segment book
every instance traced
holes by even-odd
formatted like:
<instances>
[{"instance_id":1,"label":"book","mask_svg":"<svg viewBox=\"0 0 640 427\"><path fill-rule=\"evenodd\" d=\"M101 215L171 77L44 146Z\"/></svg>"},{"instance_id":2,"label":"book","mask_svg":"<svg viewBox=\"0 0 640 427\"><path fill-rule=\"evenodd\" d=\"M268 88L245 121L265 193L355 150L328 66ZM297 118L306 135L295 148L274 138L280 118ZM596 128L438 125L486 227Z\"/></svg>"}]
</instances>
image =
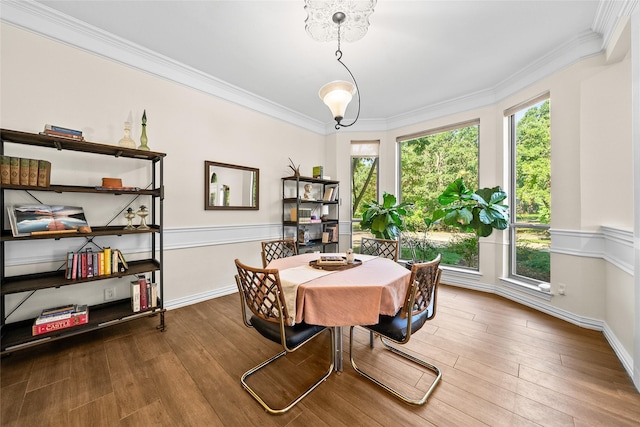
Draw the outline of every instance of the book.
<instances>
[{"instance_id":1,"label":"book","mask_svg":"<svg viewBox=\"0 0 640 427\"><path fill-rule=\"evenodd\" d=\"M75 140L80 141L84 141L84 137L72 134L50 130L44 130L46 131L39 133L43 135L58 137L59 138L66 138Z\"/></svg>"},{"instance_id":2,"label":"book","mask_svg":"<svg viewBox=\"0 0 640 427\"><path fill-rule=\"evenodd\" d=\"M333 199L333 195L334 189L331 187L327 187L324 194L323 199L323 201L332 201Z\"/></svg>"},{"instance_id":3,"label":"book","mask_svg":"<svg viewBox=\"0 0 640 427\"><path fill-rule=\"evenodd\" d=\"M20 185L20 158L18 157L10 157L10 184L15 185Z\"/></svg>"},{"instance_id":4,"label":"book","mask_svg":"<svg viewBox=\"0 0 640 427\"><path fill-rule=\"evenodd\" d=\"M93 254L93 252L91 248L87 248L86 254L87 268L87 277L89 278L94 276Z\"/></svg>"},{"instance_id":5,"label":"book","mask_svg":"<svg viewBox=\"0 0 640 427\"><path fill-rule=\"evenodd\" d=\"M87 275L87 266L88 268L87 260L87 256L86 252L84 252L79 254L81 259L81 273L80 277L83 278L89 277Z\"/></svg>"},{"instance_id":6,"label":"book","mask_svg":"<svg viewBox=\"0 0 640 427\"><path fill-rule=\"evenodd\" d=\"M104 267L104 274L106 275L110 275L111 273L112 261L112 252L110 247L104 247L103 251L104 251L103 263Z\"/></svg>"},{"instance_id":7,"label":"book","mask_svg":"<svg viewBox=\"0 0 640 427\"><path fill-rule=\"evenodd\" d=\"M70 206L28 205L16 205L7 207L9 220L11 227L12 233L14 237L22 237L31 235L76 232L88 233L92 231L86 220L82 207Z\"/></svg>"},{"instance_id":8,"label":"book","mask_svg":"<svg viewBox=\"0 0 640 427\"><path fill-rule=\"evenodd\" d=\"M5 184L11 184L11 174L10 167L11 157L2 155L0 158L0 183Z\"/></svg>"},{"instance_id":9,"label":"book","mask_svg":"<svg viewBox=\"0 0 640 427\"><path fill-rule=\"evenodd\" d=\"M111 256L111 260L112 266L111 271L112 275L120 272L118 262L119 261L117 253L118 249L113 249L112 252Z\"/></svg>"},{"instance_id":10,"label":"book","mask_svg":"<svg viewBox=\"0 0 640 427\"><path fill-rule=\"evenodd\" d=\"M43 309L39 317L43 317L53 315L57 315L62 313L66 313L76 311L77 306L74 304L68 304L60 306L44 309Z\"/></svg>"},{"instance_id":11,"label":"book","mask_svg":"<svg viewBox=\"0 0 640 427\"><path fill-rule=\"evenodd\" d=\"M318 264L327 265L346 265L347 263L346 259L340 256L321 256L317 261Z\"/></svg>"},{"instance_id":12,"label":"book","mask_svg":"<svg viewBox=\"0 0 640 427\"><path fill-rule=\"evenodd\" d=\"M150 284L151 296L151 303L150 308L154 308L158 306L158 290L157 283L152 283Z\"/></svg>"},{"instance_id":13,"label":"book","mask_svg":"<svg viewBox=\"0 0 640 427\"><path fill-rule=\"evenodd\" d=\"M323 166L314 166L312 169L312 174L313 178L317 178L322 179L323 175Z\"/></svg>"},{"instance_id":14,"label":"book","mask_svg":"<svg viewBox=\"0 0 640 427\"><path fill-rule=\"evenodd\" d=\"M147 284L146 278L143 276L138 279L139 284L140 294L140 309L143 311L147 309L148 309Z\"/></svg>"},{"instance_id":15,"label":"book","mask_svg":"<svg viewBox=\"0 0 640 427\"><path fill-rule=\"evenodd\" d=\"M79 277L78 274L78 258L79 258L77 253L75 253L73 254L72 263L72 274L71 279L76 279Z\"/></svg>"},{"instance_id":16,"label":"book","mask_svg":"<svg viewBox=\"0 0 640 427\"><path fill-rule=\"evenodd\" d=\"M83 136L83 134L81 130L72 129L54 125L49 124L45 124L44 129L45 133L47 131L61 132L62 133L74 135L79 136Z\"/></svg>"},{"instance_id":17,"label":"book","mask_svg":"<svg viewBox=\"0 0 640 427\"><path fill-rule=\"evenodd\" d=\"M38 167L39 161L35 159L29 159L29 186L37 186L38 176Z\"/></svg>"},{"instance_id":18,"label":"book","mask_svg":"<svg viewBox=\"0 0 640 427\"><path fill-rule=\"evenodd\" d=\"M134 312L138 312L141 310L140 299L140 284L138 280L134 281L131 281L131 297L132 311Z\"/></svg>"},{"instance_id":19,"label":"book","mask_svg":"<svg viewBox=\"0 0 640 427\"><path fill-rule=\"evenodd\" d=\"M97 263L98 267L98 275L100 276L105 275L104 262L104 251L102 251L97 253L98 259Z\"/></svg>"},{"instance_id":20,"label":"book","mask_svg":"<svg viewBox=\"0 0 640 427\"><path fill-rule=\"evenodd\" d=\"M42 187L49 187L50 185L51 162L44 160L39 160L38 171L37 186Z\"/></svg>"},{"instance_id":21,"label":"book","mask_svg":"<svg viewBox=\"0 0 640 427\"><path fill-rule=\"evenodd\" d=\"M120 250L117 251L118 255L119 261L122 267L120 270L123 271L128 270L128 264L125 259L124 256Z\"/></svg>"},{"instance_id":22,"label":"book","mask_svg":"<svg viewBox=\"0 0 640 427\"><path fill-rule=\"evenodd\" d=\"M88 323L88 308L84 306L84 311L78 312L74 312L70 317L40 324L36 324L35 321L32 327L32 335L36 336L37 335L54 332L76 326Z\"/></svg>"},{"instance_id":23,"label":"book","mask_svg":"<svg viewBox=\"0 0 640 427\"><path fill-rule=\"evenodd\" d=\"M72 279L73 263L73 257L74 253L72 252L67 252L67 256L66 261L67 259L65 270L65 275L66 279Z\"/></svg>"},{"instance_id":24,"label":"book","mask_svg":"<svg viewBox=\"0 0 640 427\"><path fill-rule=\"evenodd\" d=\"M20 168L19 172L20 176L19 183L21 185L28 186L29 184L29 163L30 159L26 158L20 158Z\"/></svg>"}]
</instances>

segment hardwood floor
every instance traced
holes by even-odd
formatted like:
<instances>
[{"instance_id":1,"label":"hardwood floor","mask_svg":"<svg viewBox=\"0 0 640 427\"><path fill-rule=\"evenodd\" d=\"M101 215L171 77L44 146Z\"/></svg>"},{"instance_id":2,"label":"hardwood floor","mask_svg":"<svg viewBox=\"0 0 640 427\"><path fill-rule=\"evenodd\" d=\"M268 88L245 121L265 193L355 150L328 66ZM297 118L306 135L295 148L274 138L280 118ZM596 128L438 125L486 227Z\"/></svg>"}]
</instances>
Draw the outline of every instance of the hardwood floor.
<instances>
[{"instance_id":1,"label":"hardwood floor","mask_svg":"<svg viewBox=\"0 0 640 427\"><path fill-rule=\"evenodd\" d=\"M400 402L353 371L345 350L344 373L331 375L328 380L288 413L280 416L268 415L239 384L240 374L276 353L278 347L241 323L238 295L231 295L167 312L167 332L156 331L157 318L142 319L81 336L17 352L1 360L1 426L394 426L398 425L417 426L638 426L640 422L640 396L602 334L575 326L496 296L444 285L440 288L437 317L425 325L405 347L443 369L442 380L424 407L413 407ZM326 367L326 338L322 337L251 378L273 404L303 388ZM379 343L372 352L368 347L368 333L357 329L355 355L363 367L379 371L382 378L404 388L425 390L430 375L386 353ZM348 328L344 328L344 348L348 351Z\"/></svg>"}]
</instances>

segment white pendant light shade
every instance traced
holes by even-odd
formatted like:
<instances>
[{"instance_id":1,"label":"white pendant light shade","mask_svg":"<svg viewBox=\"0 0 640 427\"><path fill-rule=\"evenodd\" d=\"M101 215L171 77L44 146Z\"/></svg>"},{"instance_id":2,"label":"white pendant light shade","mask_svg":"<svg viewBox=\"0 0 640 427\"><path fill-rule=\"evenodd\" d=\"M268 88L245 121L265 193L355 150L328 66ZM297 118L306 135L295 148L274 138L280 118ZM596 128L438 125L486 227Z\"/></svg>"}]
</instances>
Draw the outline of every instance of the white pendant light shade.
<instances>
[{"instance_id":1,"label":"white pendant light shade","mask_svg":"<svg viewBox=\"0 0 640 427\"><path fill-rule=\"evenodd\" d=\"M356 91L354 86L352 83L345 81L333 81L323 86L319 92L319 96L329 108L334 118L339 121L343 118L348 105Z\"/></svg>"}]
</instances>

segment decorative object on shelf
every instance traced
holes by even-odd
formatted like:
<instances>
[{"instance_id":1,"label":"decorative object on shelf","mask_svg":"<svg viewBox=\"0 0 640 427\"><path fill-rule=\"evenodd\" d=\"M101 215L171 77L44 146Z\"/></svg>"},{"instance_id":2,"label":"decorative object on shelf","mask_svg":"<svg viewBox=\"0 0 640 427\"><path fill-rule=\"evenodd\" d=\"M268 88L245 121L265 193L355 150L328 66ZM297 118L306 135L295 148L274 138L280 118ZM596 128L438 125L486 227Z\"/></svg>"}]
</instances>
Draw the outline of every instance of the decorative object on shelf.
<instances>
[{"instance_id":1,"label":"decorative object on shelf","mask_svg":"<svg viewBox=\"0 0 640 427\"><path fill-rule=\"evenodd\" d=\"M133 220L136 216L136 214L130 206L125 213L124 216L127 220L128 222L124 229L127 230L135 229L132 222Z\"/></svg>"},{"instance_id":2,"label":"decorative object on shelf","mask_svg":"<svg viewBox=\"0 0 640 427\"><path fill-rule=\"evenodd\" d=\"M131 128L130 121L129 123L128 121L124 123L124 136L119 142L119 146L126 148L130 148L134 149L136 148L136 144L134 140L130 137L130 132ZM146 139L146 134L145 137ZM145 144L146 146L146 141Z\"/></svg>"},{"instance_id":3,"label":"decorative object on shelf","mask_svg":"<svg viewBox=\"0 0 640 427\"><path fill-rule=\"evenodd\" d=\"M313 200L312 196L311 198L311 193L312 185L310 184L305 184L304 187L305 193L304 191L303 198L305 200Z\"/></svg>"},{"instance_id":4,"label":"decorative object on shelf","mask_svg":"<svg viewBox=\"0 0 640 427\"><path fill-rule=\"evenodd\" d=\"M150 228L146 223L146 217L148 216L149 212L146 207L147 206L141 205L139 209L136 213L141 219L140 225L136 228L139 230L147 230Z\"/></svg>"},{"instance_id":5,"label":"decorative object on shelf","mask_svg":"<svg viewBox=\"0 0 640 427\"><path fill-rule=\"evenodd\" d=\"M306 245L304 246L309 245L310 239L310 235L309 231L307 227L302 227L304 228L298 229L298 243L301 244Z\"/></svg>"},{"instance_id":6,"label":"decorative object on shelf","mask_svg":"<svg viewBox=\"0 0 640 427\"><path fill-rule=\"evenodd\" d=\"M8 215L13 237L21 237L50 234L71 233L91 233L91 229L86 220L82 207L69 206L29 205L16 205L7 207Z\"/></svg>"},{"instance_id":7,"label":"decorative object on shelf","mask_svg":"<svg viewBox=\"0 0 640 427\"><path fill-rule=\"evenodd\" d=\"M312 169L312 174L313 178L323 179L323 166L314 166Z\"/></svg>"},{"instance_id":8,"label":"decorative object on shelf","mask_svg":"<svg viewBox=\"0 0 640 427\"><path fill-rule=\"evenodd\" d=\"M300 173L299 168L300 170L300 165L299 165L296 167L293 161L289 158L290 163L289 168L291 168L294 174L293 176L298 177L300 177Z\"/></svg>"},{"instance_id":9,"label":"decorative object on shelf","mask_svg":"<svg viewBox=\"0 0 640 427\"><path fill-rule=\"evenodd\" d=\"M352 264L354 262L355 258L354 252L352 248L350 248L346 250L346 261L348 264Z\"/></svg>"},{"instance_id":10,"label":"decorative object on shelf","mask_svg":"<svg viewBox=\"0 0 640 427\"><path fill-rule=\"evenodd\" d=\"M341 80L333 81L323 86L319 92L319 96L329 108L336 122L335 129L352 126L359 118L361 101L357 82L349 68L342 61L342 52L340 46L342 37L347 41L353 41L362 38L366 33L369 25L368 18L376 4L376 0L356 2L317 2L310 0L306 0L305 4L308 14L305 27L309 35L315 40L322 41L337 40L337 50L335 54L339 63L345 68L352 79L353 83ZM358 107L356 118L349 124L342 124L347 106L357 92L358 96Z\"/></svg>"},{"instance_id":11,"label":"decorative object on shelf","mask_svg":"<svg viewBox=\"0 0 640 427\"><path fill-rule=\"evenodd\" d=\"M146 125L147 121L146 112L146 108L143 112L142 121L142 131L140 139L141 144L138 148L139 150L143 150L148 151L150 150L147 144L148 140L146 132Z\"/></svg>"}]
</instances>

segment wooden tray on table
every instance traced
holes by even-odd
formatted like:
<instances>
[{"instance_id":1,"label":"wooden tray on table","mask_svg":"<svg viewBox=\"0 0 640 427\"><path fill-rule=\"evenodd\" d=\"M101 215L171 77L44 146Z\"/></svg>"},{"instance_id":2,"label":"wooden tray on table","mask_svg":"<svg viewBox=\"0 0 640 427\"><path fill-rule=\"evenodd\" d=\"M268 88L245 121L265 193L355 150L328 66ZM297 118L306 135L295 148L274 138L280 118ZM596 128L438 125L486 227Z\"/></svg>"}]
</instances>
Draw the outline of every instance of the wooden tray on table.
<instances>
[{"instance_id":1,"label":"wooden tray on table","mask_svg":"<svg viewBox=\"0 0 640 427\"><path fill-rule=\"evenodd\" d=\"M338 271L350 269L358 266L362 265L362 261L358 259L354 259L354 262L350 264L342 264L338 263L334 264L330 263L322 263L316 260L309 261L309 266L316 269L330 271ZM346 257L341 258L346 262Z\"/></svg>"}]
</instances>

